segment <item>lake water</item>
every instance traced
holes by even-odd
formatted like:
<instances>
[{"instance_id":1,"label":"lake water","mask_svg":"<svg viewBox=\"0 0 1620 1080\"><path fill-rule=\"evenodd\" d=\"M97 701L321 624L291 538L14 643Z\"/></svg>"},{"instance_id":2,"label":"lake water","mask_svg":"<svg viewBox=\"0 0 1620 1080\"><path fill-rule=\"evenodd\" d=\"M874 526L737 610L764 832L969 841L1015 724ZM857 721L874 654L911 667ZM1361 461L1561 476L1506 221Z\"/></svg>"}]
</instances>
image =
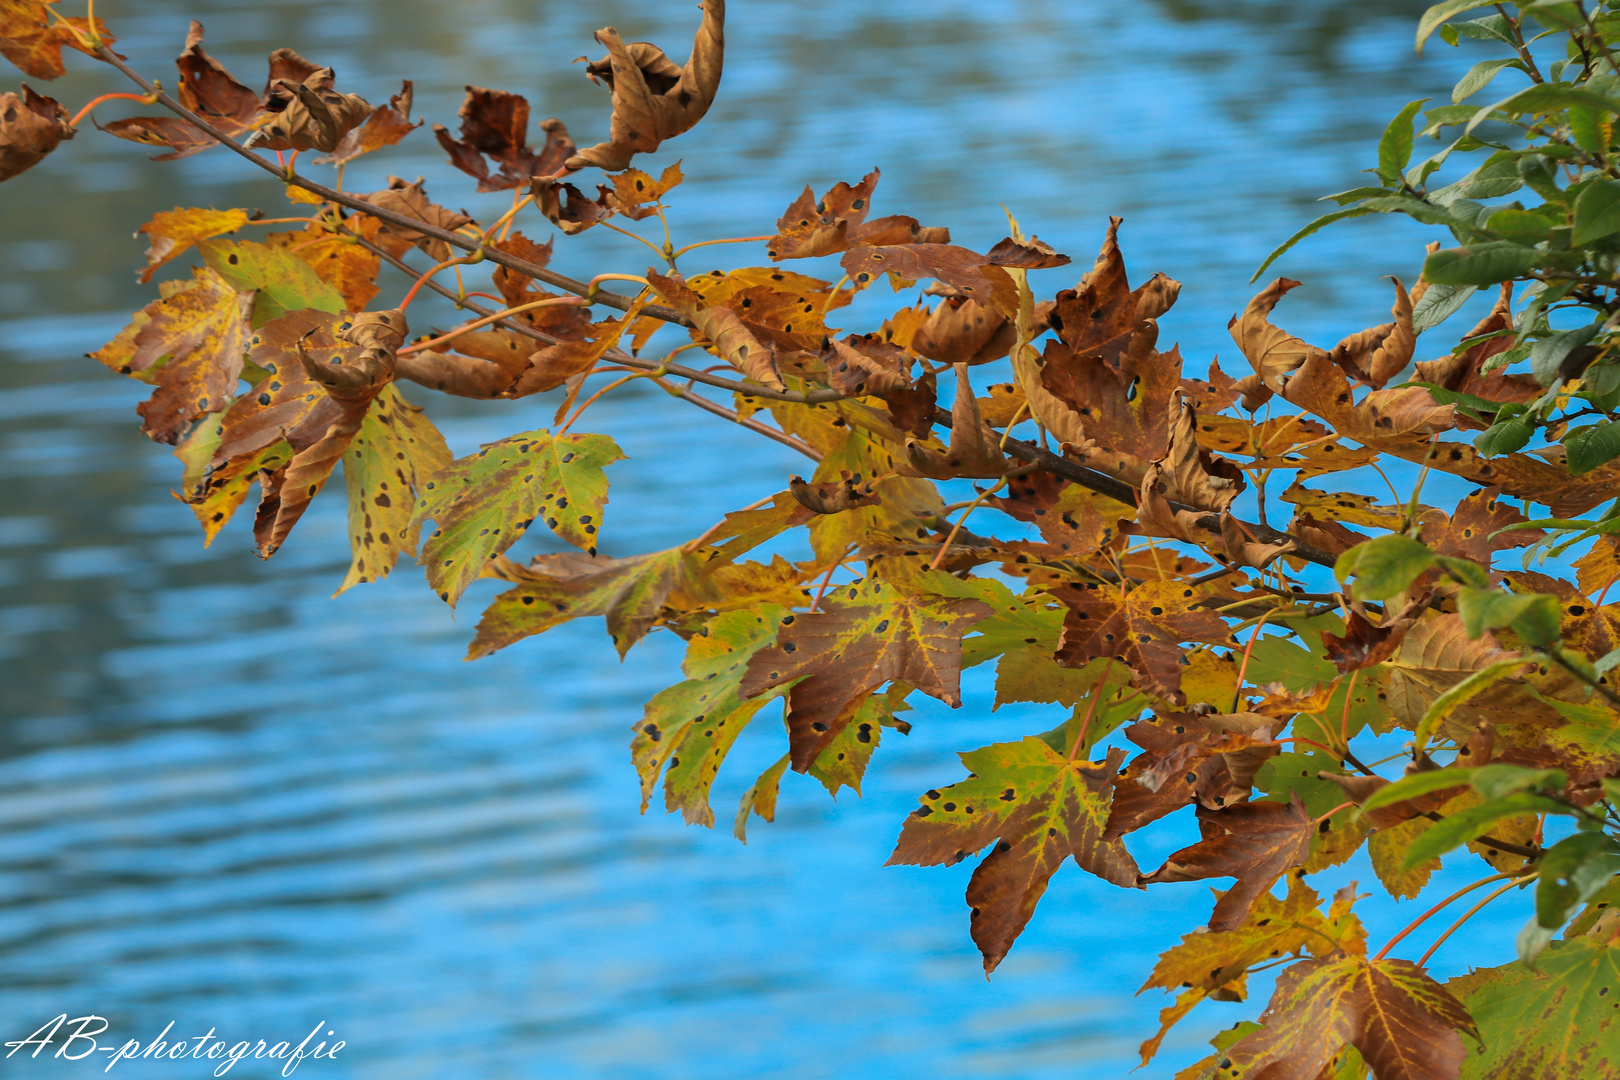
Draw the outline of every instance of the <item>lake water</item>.
<instances>
[{"instance_id":1,"label":"lake water","mask_svg":"<svg viewBox=\"0 0 1620 1080\"><path fill-rule=\"evenodd\" d=\"M620 665L598 622L568 626L472 665L460 659L489 584L476 586L455 620L411 568L331 600L347 559L341 497L321 497L278 557L261 564L240 521L205 551L188 509L169 496L177 465L137 431L139 389L84 359L152 296L132 279L144 244L129 237L154 211L176 205L282 207L276 187L222 150L169 166L89 129L43 165L0 192L0 1041L22 1038L56 1014L107 1016L117 1040L199 1036L296 1041L322 1020L348 1047L300 1074L336 1078L1120 1077L1168 998L1132 995L1158 952L1207 915L1208 892L1194 885L1127 893L1066 868L994 980L983 979L961 896L972 862L951 869L881 868L916 793L961 776L953 753L1051 725L1029 710L992 711L985 672L970 673L960 711L921 701L910 738L886 738L859 798L830 802L819 784L789 774L777 824L754 823L748 846L655 812L641 818L625 743L645 698L678 678L679 642L657 633ZM765 233L796 192L884 168L877 212L909 213L980 249L1005 235L1004 202L1029 229L1087 266L1111 212L1127 218L1122 240L1135 278L1163 269L1186 284L1165 331L1194 365L1235 354L1225 329L1264 253L1315 213L1317 195L1357 185L1383 122L1411 98L1441 97L1472 58L1438 44L1422 62L1411 53L1413 2L1227 2L733 0L724 91L706 121L652 160L684 158L687 183L672 199L680 237ZM134 64L168 82L191 15L206 21L212 51L255 87L268 49L287 44L340 70L340 86L379 101L412 77L418 112L452 126L464 82L522 91L589 144L604 134L607 96L568 64L606 24L684 55L697 12L671 2L111 0L100 5ZM594 410L632 458L614 467L605 550L627 555L683 542L731 509L779 489L799 459L660 395L627 389ZM1280 321L1324 345L1387 316L1390 273L1414 280L1424 231L1382 219L1323 233L1276 268L1309 284L1288 299ZM421 174L441 200L491 218L506 197L472 195L425 131L349 169L353 190ZM482 406L406 391L427 404L456 451L549 421L550 400ZM576 275L646 266L638 246L600 230L559 244L555 266ZM1207 1037L1260 1005L1205 1005L1177 1030L1146 1075L1167 1075L1204 1052ZM716 789L721 820L780 740L762 723L741 740ZM1490 955L1446 947L1441 967L1504 961L1523 901L1483 924ZM73 107L119 84L78 57L51 92ZM99 1066L38 1058L0 1063L1 1075L70 1078ZM204 1076L200 1061L117 1068L150 1077ZM1411 901L1372 923L1377 940L1413 915ZM421 303L412 323L451 325L449 309ZM1171 840L1132 841L1148 867ZM381 300L397 303L404 279L388 276ZM1373 875L1363 861L1328 882Z\"/></svg>"}]
</instances>

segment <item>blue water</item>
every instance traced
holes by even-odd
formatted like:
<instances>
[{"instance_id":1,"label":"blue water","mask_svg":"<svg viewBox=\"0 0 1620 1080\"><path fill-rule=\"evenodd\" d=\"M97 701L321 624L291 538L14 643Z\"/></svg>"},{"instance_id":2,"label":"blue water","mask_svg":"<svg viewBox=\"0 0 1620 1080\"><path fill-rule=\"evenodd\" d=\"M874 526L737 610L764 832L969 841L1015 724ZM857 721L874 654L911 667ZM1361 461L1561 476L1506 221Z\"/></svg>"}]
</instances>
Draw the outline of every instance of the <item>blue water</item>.
<instances>
[{"instance_id":1,"label":"blue water","mask_svg":"<svg viewBox=\"0 0 1620 1080\"><path fill-rule=\"evenodd\" d=\"M1132 995L1158 952L1208 915L1208 891L1193 885L1127 893L1066 868L994 980L984 980L961 898L972 863L949 869L881 868L916 793L960 777L953 753L1051 725L1036 709L991 711L986 672L969 673L958 712L921 699L910 738L886 737L858 800L789 774L777 823L753 822L748 846L655 812L641 818L625 744L645 698L678 678L679 642L657 633L620 664L598 623L570 625L471 666L459 660L489 584L476 586L454 620L410 568L331 600L347 559L341 496L321 497L277 558L260 564L241 521L205 550L188 510L169 496L177 464L137 432L139 389L85 360L151 293L131 281L143 244L128 237L153 211L177 204L281 207L275 187L220 150L172 166L144 162L141 149L90 132L0 191L0 1040L20 1039L57 1014L107 1016L112 1040L170 1038L298 1040L321 1020L348 1044L335 1060L303 1063L301 1075L366 1078L1117 1077L1128 1071L1165 998ZM1217 352L1240 372L1225 326L1264 253L1316 212L1316 195L1356 185L1385 119L1411 98L1441 97L1472 57L1439 46L1422 62L1408 48L1418 3L981 2L733 0L724 92L706 121L651 162L683 160L688 182L673 199L678 240L765 232L795 193L883 167L878 212L910 213L981 249L1006 233L1002 202L1032 231L1087 266L1110 213L1120 214L1134 278L1162 269L1187 283L1165 331L1197 368ZM266 50L286 44L340 70L340 85L379 101L412 77L419 113L452 125L464 82L521 90L591 143L606 127L605 94L568 63L603 24L683 53L696 13L687 3L131 1L98 5L140 68L166 77L192 14L241 80L257 86ZM731 509L779 489L801 460L656 393L627 388L593 410L631 457L615 467L604 549L622 555L681 543ZM1306 281L1278 318L1322 345L1387 317L1389 273L1415 278L1425 233L1406 222L1362 221L1322 234L1276 267ZM439 199L491 218L506 197L472 195L425 131L349 169L351 190L423 174ZM427 406L456 451L549 421L551 400L480 406L406 391ZM1163 1076L1202 1055L1209 1034L1259 1010L1259 1003L1201 1006L1144 1075ZM557 244L564 272L642 269L639 246L601 231ZM781 740L763 721L741 739L715 790L721 822ZM1524 904L1506 900L1476 938L1437 955L1444 970L1505 960ZM75 106L116 83L78 62L52 93ZM2 1058L0 1075L70 1078L100 1064ZM1184 841L1170 829L1131 841L1144 867ZM204 1076L194 1061L116 1067L137 1076ZM1407 920L1419 900L1372 919L1375 942ZM412 309L417 328L454 319L430 300ZM1363 861L1324 882L1373 876ZM713 265L739 265L744 253L721 247ZM405 283L392 275L380 300L396 303ZM230 1075L273 1076L248 1060Z\"/></svg>"}]
</instances>

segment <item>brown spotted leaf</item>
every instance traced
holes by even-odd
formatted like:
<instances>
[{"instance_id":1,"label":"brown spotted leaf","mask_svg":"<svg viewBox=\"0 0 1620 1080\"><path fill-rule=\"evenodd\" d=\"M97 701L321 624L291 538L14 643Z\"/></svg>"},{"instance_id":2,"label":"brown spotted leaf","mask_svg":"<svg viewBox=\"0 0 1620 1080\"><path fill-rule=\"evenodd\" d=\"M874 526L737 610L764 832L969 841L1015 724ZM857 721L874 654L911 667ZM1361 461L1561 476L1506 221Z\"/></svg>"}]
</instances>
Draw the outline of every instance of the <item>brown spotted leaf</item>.
<instances>
[{"instance_id":1,"label":"brown spotted leaf","mask_svg":"<svg viewBox=\"0 0 1620 1080\"><path fill-rule=\"evenodd\" d=\"M1075 667L1097 658L1118 658L1129 665L1148 688L1172 700L1180 700L1179 688L1185 641L1225 645L1231 634L1221 617L1195 606L1204 597L1197 590L1175 581L1144 582L1122 597L1118 588L1090 586L1063 587L1052 593L1069 608L1057 657L1060 663Z\"/></svg>"},{"instance_id":2,"label":"brown spotted leaf","mask_svg":"<svg viewBox=\"0 0 1620 1080\"><path fill-rule=\"evenodd\" d=\"M425 122L419 119L414 125L410 120L414 91L413 82L404 79L400 93L392 96L388 105L375 108L362 126L350 129L342 138L334 152L316 159L316 163L344 165L365 154L396 144Z\"/></svg>"},{"instance_id":3,"label":"brown spotted leaf","mask_svg":"<svg viewBox=\"0 0 1620 1080\"><path fill-rule=\"evenodd\" d=\"M976 300L1009 317L1017 311L1016 288L1006 270L989 262L985 256L947 243L906 243L883 246L860 245L847 251L839 263L852 282L861 289L890 273L906 280L934 279L954 287L960 295Z\"/></svg>"},{"instance_id":4,"label":"brown spotted leaf","mask_svg":"<svg viewBox=\"0 0 1620 1080\"><path fill-rule=\"evenodd\" d=\"M570 156L565 164L571 171L593 166L612 173L626 168L635 154L656 151L662 142L688 131L706 114L719 89L723 68L725 0L702 0L703 20L695 36L692 52L684 68L677 66L660 48L645 42L624 43L612 26L596 32L595 39L609 50L606 58L586 66L588 76L607 85L613 97L609 140Z\"/></svg>"},{"instance_id":5,"label":"brown spotted leaf","mask_svg":"<svg viewBox=\"0 0 1620 1080\"><path fill-rule=\"evenodd\" d=\"M646 279L670 305L692 320L694 340L708 340L720 356L749 378L771 389L785 390L773 350L759 341L732 308L708 303L679 277L665 276L649 269Z\"/></svg>"},{"instance_id":6,"label":"brown spotted leaf","mask_svg":"<svg viewBox=\"0 0 1620 1080\"><path fill-rule=\"evenodd\" d=\"M396 177L389 177L389 188L361 197L373 205L446 231L454 231L472 222L472 218L431 202L426 194L423 179L419 177L413 184ZM378 227L383 234L413 244L438 262L450 257L450 245L413 229L388 222L381 222Z\"/></svg>"},{"instance_id":7,"label":"brown spotted leaf","mask_svg":"<svg viewBox=\"0 0 1620 1080\"><path fill-rule=\"evenodd\" d=\"M1393 279L1396 297L1391 313L1394 321L1361 332L1343 339L1329 354L1350 377L1378 389L1382 388L1411 362L1416 346L1416 336L1412 321L1413 301L1398 279Z\"/></svg>"},{"instance_id":8,"label":"brown spotted leaf","mask_svg":"<svg viewBox=\"0 0 1620 1080\"><path fill-rule=\"evenodd\" d=\"M245 147L261 146L274 150L320 150L327 153L335 152L346 135L370 117L372 106L357 95L337 92L334 87L335 73L331 67L316 68L301 80L276 79L267 93L262 108L275 118L256 129L244 142Z\"/></svg>"},{"instance_id":9,"label":"brown spotted leaf","mask_svg":"<svg viewBox=\"0 0 1620 1080\"><path fill-rule=\"evenodd\" d=\"M21 84L22 96L12 93L0 94L0 182L10 179L35 166L57 147L63 139L73 138L74 130L68 126L69 116L66 109L53 99L35 92L25 84Z\"/></svg>"},{"instance_id":10,"label":"brown spotted leaf","mask_svg":"<svg viewBox=\"0 0 1620 1080\"><path fill-rule=\"evenodd\" d=\"M1455 1080L1466 1056L1459 1030L1473 1034L1474 1022L1450 992L1409 961L1389 959L1370 962L1358 957L1306 960L1287 969L1278 977L1275 993L1260 1019L1261 1027L1233 1044L1226 1052L1232 1074L1259 1080L1315 1080L1346 1044L1355 1047L1379 1080Z\"/></svg>"},{"instance_id":11,"label":"brown spotted leaf","mask_svg":"<svg viewBox=\"0 0 1620 1080\"><path fill-rule=\"evenodd\" d=\"M880 178L880 171L875 169L856 186L840 181L818 201L809 187L789 206L777 223L777 235L767 243L767 254L774 261L795 258L810 258L843 252L860 245L879 246L907 243L942 244L949 242L949 229L920 226L914 217L894 216L868 221L873 191Z\"/></svg>"},{"instance_id":12,"label":"brown spotted leaf","mask_svg":"<svg viewBox=\"0 0 1620 1080\"><path fill-rule=\"evenodd\" d=\"M594 556L608 488L604 467L625 457L611 437L597 434L571 434L555 437L544 429L505 438L451 464L424 484L413 524L432 519L438 526L424 544L420 556L433 590L452 606L490 560L504 553L538 517L561 538Z\"/></svg>"},{"instance_id":13,"label":"brown spotted leaf","mask_svg":"<svg viewBox=\"0 0 1620 1080\"><path fill-rule=\"evenodd\" d=\"M1208 923L1212 930L1230 930L1244 922L1252 904L1286 872L1303 864L1310 853L1316 825L1295 793L1289 803L1269 802L1245 803L1215 811L1199 808L1198 819L1212 835L1169 856L1164 866L1142 879L1144 884L1232 877L1238 882L1219 899Z\"/></svg>"},{"instance_id":14,"label":"brown spotted leaf","mask_svg":"<svg viewBox=\"0 0 1620 1080\"><path fill-rule=\"evenodd\" d=\"M967 889L973 939L983 954L986 974L996 969L1028 922L1052 875L1070 855L1081 868L1120 887L1136 887L1138 874L1135 862L1119 840L1103 840L1102 833L1109 811L1111 779L1124 760L1124 751L1114 747L1103 762L1073 761L1039 738L1028 737L1019 742L997 744L959 755L971 778L922 796L922 806L907 818L889 864L932 865L953 864L993 843L994 849L976 869Z\"/></svg>"},{"instance_id":15,"label":"brown spotted leaf","mask_svg":"<svg viewBox=\"0 0 1620 1080\"><path fill-rule=\"evenodd\" d=\"M235 232L249 222L248 213L237 208L224 211L197 208L183 209L178 207L172 211L159 212L137 231L151 237L146 254L147 266L137 279L146 284L159 267L183 254L199 241Z\"/></svg>"},{"instance_id":16,"label":"brown spotted leaf","mask_svg":"<svg viewBox=\"0 0 1620 1080\"><path fill-rule=\"evenodd\" d=\"M961 636L991 610L977 600L904 592L883 581L867 581L829 593L822 611L799 615L773 645L752 657L741 691L746 698L798 680L789 694L788 718L794 769L803 773L844 726L867 695L890 681L900 680L954 707L960 704Z\"/></svg>"},{"instance_id":17,"label":"brown spotted leaf","mask_svg":"<svg viewBox=\"0 0 1620 1080\"><path fill-rule=\"evenodd\" d=\"M435 137L450 156L451 164L478 180L478 190L484 192L526 187L534 177L556 175L576 149L563 123L553 118L540 123L546 144L537 150L527 145L530 107L523 95L468 85L459 114L461 119L459 140L442 125L434 125ZM489 162L493 161L497 169L492 175Z\"/></svg>"},{"instance_id":18,"label":"brown spotted leaf","mask_svg":"<svg viewBox=\"0 0 1620 1080\"><path fill-rule=\"evenodd\" d=\"M48 80L61 76L65 71L60 50L65 46L89 53L76 35L70 31L69 25L83 33L89 29L88 19L81 17L59 17L53 26L51 18L53 0L0 0L0 54L30 77ZM110 46L114 41L104 22L98 18L95 26L104 43Z\"/></svg>"}]
</instances>

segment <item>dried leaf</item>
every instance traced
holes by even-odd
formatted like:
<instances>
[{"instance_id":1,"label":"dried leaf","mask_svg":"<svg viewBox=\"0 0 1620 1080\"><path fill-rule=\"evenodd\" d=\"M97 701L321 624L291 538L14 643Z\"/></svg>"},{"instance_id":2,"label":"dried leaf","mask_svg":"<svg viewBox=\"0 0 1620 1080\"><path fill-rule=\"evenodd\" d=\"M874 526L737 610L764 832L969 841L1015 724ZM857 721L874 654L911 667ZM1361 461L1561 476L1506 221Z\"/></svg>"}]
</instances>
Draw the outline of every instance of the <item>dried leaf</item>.
<instances>
[{"instance_id":1,"label":"dried leaf","mask_svg":"<svg viewBox=\"0 0 1620 1080\"><path fill-rule=\"evenodd\" d=\"M644 42L625 44L611 26L595 33L596 40L608 49L608 57L586 66L591 79L607 83L612 95L612 115L609 140L567 158L569 171L594 166L612 173L626 168L635 154L656 151L662 142L688 131L706 114L719 88L723 67L725 0L702 0L703 20L694 40L692 53L684 69L675 65L660 48Z\"/></svg>"},{"instance_id":2,"label":"dried leaf","mask_svg":"<svg viewBox=\"0 0 1620 1080\"><path fill-rule=\"evenodd\" d=\"M882 501L873 491L872 482L856 483L849 472L845 470L837 481L815 484L807 482L800 476L792 476L789 480L789 491L793 499L805 508L818 515L835 514L865 506L879 505Z\"/></svg>"},{"instance_id":3,"label":"dried leaf","mask_svg":"<svg viewBox=\"0 0 1620 1080\"><path fill-rule=\"evenodd\" d=\"M48 80L61 76L66 71L60 55L64 45L91 54L67 27L72 26L82 33L89 29L88 21L83 17L62 18L53 26L50 17L55 0L0 0L0 54L30 77ZM115 41L102 20L96 19L96 29L103 42L109 46Z\"/></svg>"},{"instance_id":4,"label":"dried leaf","mask_svg":"<svg viewBox=\"0 0 1620 1080\"><path fill-rule=\"evenodd\" d=\"M951 865L995 842L995 847L975 871L968 887L972 936L983 954L986 974L996 969L1028 922L1052 875L1070 855L1082 869L1123 888L1137 886L1137 865L1118 840L1103 840L1102 829L1108 815L1111 778L1124 760L1124 751L1114 747L1102 762L1072 761L1039 738L1029 737L1019 742L997 744L960 755L972 778L922 796L922 806L907 818L889 865Z\"/></svg>"},{"instance_id":5,"label":"dried leaf","mask_svg":"<svg viewBox=\"0 0 1620 1080\"><path fill-rule=\"evenodd\" d=\"M1196 606L1203 596L1198 590L1174 581L1145 582L1122 596L1118 589L1092 585L1058 588L1051 594L1069 608L1057 657L1059 663L1075 667L1097 658L1118 658L1138 674L1140 684L1175 702L1183 700L1179 689L1184 642L1226 644L1231 634L1221 617Z\"/></svg>"},{"instance_id":6,"label":"dried leaf","mask_svg":"<svg viewBox=\"0 0 1620 1080\"><path fill-rule=\"evenodd\" d=\"M368 119L373 107L357 95L340 93L334 90L335 73L331 67L317 68L302 80L280 79L273 81L261 108L276 117L259 127L243 143L249 147L261 146L274 150L319 150L333 154L347 134Z\"/></svg>"},{"instance_id":7,"label":"dried leaf","mask_svg":"<svg viewBox=\"0 0 1620 1080\"><path fill-rule=\"evenodd\" d=\"M649 269L646 279L670 305L694 322L693 340L708 340L719 355L748 377L770 389L785 390L773 350L761 344L730 307L709 305L678 276L665 276Z\"/></svg>"},{"instance_id":8,"label":"dried leaf","mask_svg":"<svg viewBox=\"0 0 1620 1080\"><path fill-rule=\"evenodd\" d=\"M177 207L174 211L160 212L138 230L151 238L146 254L147 267L137 279L142 283L148 283L157 269L184 253L200 241L235 232L250 221L247 213L238 209L222 211L198 208L184 209Z\"/></svg>"},{"instance_id":9,"label":"dried leaf","mask_svg":"<svg viewBox=\"0 0 1620 1080\"><path fill-rule=\"evenodd\" d=\"M1345 338L1331 352L1331 356L1350 377L1378 389L1382 388L1411 362L1416 346L1416 336L1412 321L1413 301L1398 279L1393 279L1396 297L1391 313L1395 320Z\"/></svg>"},{"instance_id":10,"label":"dried leaf","mask_svg":"<svg viewBox=\"0 0 1620 1080\"><path fill-rule=\"evenodd\" d=\"M635 220L644 220L655 212L651 204L660 203L664 195L681 183L684 177L678 161L665 168L657 181L640 169L631 169L608 177L613 183L613 189L606 201L611 208Z\"/></svg>"},{"instance_id":11,"label":"dried leaf","mask_svg":"<svg viewBox=\"0 0 1620 1080\"><path fill-rule=\"evenodd\" d=\"M982 421L970 383L966 364L956 364L955 368L957 387L952 409L953 421L949 447L942 453L918 439L908 439L906 445L907 459L912 468L922 475L937 480L965 477L980 478L1000 478L1012 466L999 447L1000 436Z\"/></svg>"},{"instance_id":12,"label":"dried leaf","mask_svg":"<svg viewBox=\"0 0 1620 1080\"><path fill-rule=\"evenodd\" d=\"M409 121L415 87L410 80L404 80L400 93L392 96L387 106L375 107L362 127L351 128L341 139L333 153L315 159L316 163L344 165L365 154L396 144L425 122L419 119L414 125Z\"/></svg>"},{"instance_id":13,"label":"dried leaf","mask_svg":"<svg viewBox=\"0 0 1620 1080\"><path fill-rule=\"evenodd\" d=\"M53 99L36 93L26 84L21 84L22 96L12 93L0 94L0 182L10 179L35 166L57 147L63 139L71 139L75 133L68 125L69 114L66 109Z\"/></svg>"},{"instance_id":14,"label":"dried leaf","mask_svg":"<svg viewBox=\"0 0 1620 1080\"><path fill-rule=\"evenodd\" d=\"M446 231L454 231L473 222L472 218L431 202L426 195L423 178L419 177L413 184L396 177L389 177L389 188L361 197L372 205ZM413 244L438 262L450 258L450 245L413 229L388 222L380 222L378 228L381 233Z\"/></svg>"},{"instance_id":15,"label":"dried leaf","mask_svg":"<svg viewBox=\"0 0 1620 1080\"><path fill-rule=\"evenodd\" d=\"M443 125L434 125L435 137L450 156L450 164L478 180L478 191L485 192L527 187L535 177L558 175L576 148L564 124L555 118L542 121L539 126L546 139L539 151L527 146L530 107L523 95L468 85L460 111L460 139L455 139ZM498 171L492 175L486 156L495 163Z\"/></svg>"},{"instance_id":16,"label":"dried leaf","mask_svg":"<svg viewBox=\"0 0 1620 1080\"><path fill-rule=\"evenodd\" d=\"M858 288L863 288L884 275L892 273L906 280L936 279L952 286L968 298L976 300L1009 317L1016 312L1016 291L1006 270L989 263L985 256L947 243L924 242L875 246L863 245L852 247L845 253L839 264Z\"/></svg>"},{"instance_id":17,"label":"dried leaf","mask_svg":"<svg viewBox=\"0 0 1620 1080\"><path fill-rule=\"evenodd\" d=\"M840 181L818 202L808 186L777 221L777 235L767 243L767 254L774 261L796 258L810 258L843 252L860 245L879 246L898 244L945 244L949 242L949 229L921 227L914 218L895 215L867 222L872 195L882 173L875 169L856 186Z\"/></svg>"}]
</instances>

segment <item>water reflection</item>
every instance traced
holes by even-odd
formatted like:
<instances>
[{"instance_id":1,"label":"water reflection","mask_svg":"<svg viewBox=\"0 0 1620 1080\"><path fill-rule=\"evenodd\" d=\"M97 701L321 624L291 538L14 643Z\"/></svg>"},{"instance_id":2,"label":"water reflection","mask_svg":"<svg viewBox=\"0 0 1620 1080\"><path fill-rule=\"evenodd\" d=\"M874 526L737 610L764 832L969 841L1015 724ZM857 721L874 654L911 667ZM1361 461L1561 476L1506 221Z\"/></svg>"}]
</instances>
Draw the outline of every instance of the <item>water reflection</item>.
<instances>
[{"instance_id":1,"label":"water reflection","mask_svg":"<svg viewBox=\"0 0 1620 1080\"><path fill-rule=\"evenodd\" d=\"M143 163L138 148L87 135L0 193L0 968L6 1040L59 1013L108 1015L120 1037L149 1039L170 1020L237 1039L298 1037L323 1018L350 1042L329 1076L1119 1076L1162 1002L1129 997L1153 956L1204 911L1199 888L1129 895L1065 871L993 984L980 977L960 898L969 870L880 869L914 793L955 776L954 750L1029 730L1025 711L991 712L984 679L970 679L962 711L922 707L914 735L881 748L862 800L830 804L817 784L789 784L778 824L754 828L749 845L636 811L625 733L645 697L673 679L679 651L656 635L620 666L598 626L572 626L469 667L459 662L473 617L452 621L412 571L330 600L345 560L341 504L321 499L274 562L260 565L240 524L204 550L186 509L168 497L175 463L136 432L135 391L83 359L149 297L132 279L138 225L167 205L277 205L275 189L218 151L166 167ZM1108 212L1127 214L1126 251L1137 274L1163 269L1189 283L1167 332L1196 363L1230 349L1225 318L1247 299L1247 274L1323 192L1352 185L1381 123L1409 98L1442 94L1464 61L1449 50L1412 62L1409 3L851 3L733 3L726 86L710 118L654 162L684 157L688 183L675 215L692 238L761 232L804 182L821 187L882 164L881 208L952 226L963 243L988 245L1005 233L1002 200L1046 240L1086 261ZM143 2L110 5L123 48L147 72L165 72L192 14L207 22L211 49L251 85L269 48L289 44L341 70L345 85L380 100L407 74L429 119L451 121L465 81L524 91L588 143L601 136L606 101L569 63L601 24L672 45L691 33L691 6L659 3ZM777 489L794 461L633 387L599 407L633 459L617 468L607 536L618 555L682 541L709 524L717 510ZM1368 222L1322 237L1281 267L1311 284L1290 300L1289 326L1329 342L1378 318L1388 302L1379 274L1414 275L1420 250L1405 222ZM350 171L351 188L422 174L439 198L487 216L505 200L472 195L422 133ZM550 401L497 409L430 400L430 410L457 449L549 420ZM719 816L778 749L764 724L741 739L716 793ZM562 269L638 268L639 252L601 231L559 244ZM1243 1007L1218 1006L1170 1040L1157 1068L1189 1062ZM81 64L52 93L74 103L113 86ZM10 1060L10 1075L50 1077L84 1067ZM1151 836L1136 846L1144 865L1165 852Z\"/></svg>"}]
</instances>

